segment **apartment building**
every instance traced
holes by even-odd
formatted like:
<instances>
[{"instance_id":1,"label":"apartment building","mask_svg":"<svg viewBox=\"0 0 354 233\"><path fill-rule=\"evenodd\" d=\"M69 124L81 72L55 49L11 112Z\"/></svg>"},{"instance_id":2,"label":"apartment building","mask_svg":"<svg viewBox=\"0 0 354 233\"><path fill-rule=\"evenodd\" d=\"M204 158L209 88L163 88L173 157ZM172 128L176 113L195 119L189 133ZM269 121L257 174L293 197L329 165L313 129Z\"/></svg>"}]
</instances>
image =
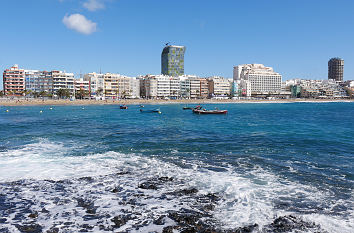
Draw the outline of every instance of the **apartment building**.
<instances>
[{"instance_id":1,"label":"apartment building","mask_svg":"<svg viewBox=\"0 0 354 233\"><path fill-rule=\"evenodd\" d=\"M104 88L104 74L98 74L94 72L86 74L85 74L83 78L84 81L88 81L90 84L90 93L91 97L101 97L103 96L105 91Z\"/></svg>"},{"instance_id":2,"label":"apartment building","mask_svg":"<svg viewBox=\"0 0 354 233\"><path fill-rule=\"evenodd\" d=\"M208 80L209 92L212 98L213 97L223 97L230 96L231 92L232 82L228 79L218 76L214 76L207 79Z\"/></svg>"},{"instance_id":3,"label":"apartment building","mask_svg":"<svg viewBox=\"0 0 354 233\"><path fill-rule=\"evenodd\" d=\"M53 89L53 94L56 94L59 89L64 89L68 90L71 94L72 96L74 93L74 74L72 73L68 73L61 71L52 71Z\"/></svg>"},{"instance_id":4,"label":"apartment building","mask_svg":"<svg viewBox=\"0 0 354 233\"><path fill-rule=\"evenodd\" d=\"M183 98L194 99L207 98L209 94L209 91L208 82L205 78L201 78L194 75L187 75L179 77L181 81L180 80L180 85L181 97Z\"/></svg>"},{"instance_id":5,"label":"apartment building","mask_svg":"<svg viewBox=\"0 0 354 233\"><path fill-rule=\"evenodd\" d=\"M19 96L24 94L25 89L25 74L24 69L19 69L18 65L14 64L16 65L13 66L9 69L4 70L3 75L3 86L4 94L7 95L15 95Z\"/></svg>"}]
</instances>

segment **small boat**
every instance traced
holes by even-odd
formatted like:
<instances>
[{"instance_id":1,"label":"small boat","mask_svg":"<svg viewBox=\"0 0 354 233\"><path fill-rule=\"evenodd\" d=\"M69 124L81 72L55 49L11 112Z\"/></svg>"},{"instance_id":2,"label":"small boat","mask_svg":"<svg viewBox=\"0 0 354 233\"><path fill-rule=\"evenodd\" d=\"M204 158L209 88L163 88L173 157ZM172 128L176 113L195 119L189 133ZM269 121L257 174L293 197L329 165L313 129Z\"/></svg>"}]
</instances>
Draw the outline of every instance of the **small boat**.
<instances>
[{"instance_id":1,"label":"small boat","mask_svg":"<svg viewBox=\"0 0 354 233\"><path fill-rule=\"evenodd\" d=\"M217 110L219 109L214 110L198 109L194 108L196 109L193 109L193 113L200 114L225 114L229 111L227 110Z\"/></svg>"},{"instance_id":2,"label":"small boat","mask_svg":"<svg viewBox=\"0 0 354 233\"><path fill-rule=\"evenodd\" d=\"M140 109L140 112L143 113L157 113L161 114L161 111L158 109L150 110L146 110Z\"/></svg>"},{"instance_id":3,"label":"small boat","mask_svg":"<svg viewBox=\"0 0 354 233\"><path fill-rule=\"evenodd\" d=\"M140 108L144 108L144 105L140 105Z\"/></svg>"},{"instance_id":4,"label":"small boat","mask_svg":"<svg viewBox=\"0 0 354 233\"><path fill-rule=\"evenodd\" d=\"M120 109L128 109L128 106L124 105L120 105Z\"/></svg>"},{"instance_id":5,"label":"small boat","mask_svg":"<svg viewBox=\"0 0 354 233\"><path fill-rule=\"evenodd\" d=\"M190 107L183 107L183 110L192 110L194 108Z\"/></svg>"}]
</instances>

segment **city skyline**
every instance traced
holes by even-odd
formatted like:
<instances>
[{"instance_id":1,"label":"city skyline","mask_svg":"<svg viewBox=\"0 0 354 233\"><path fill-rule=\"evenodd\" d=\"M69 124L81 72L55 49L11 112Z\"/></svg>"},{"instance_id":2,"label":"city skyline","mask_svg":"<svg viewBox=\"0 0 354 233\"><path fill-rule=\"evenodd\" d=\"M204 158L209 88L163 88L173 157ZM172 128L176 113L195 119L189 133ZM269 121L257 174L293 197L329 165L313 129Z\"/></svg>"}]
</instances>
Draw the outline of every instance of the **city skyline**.
<instances>
[{"instance_id":1,"label":"city skyline","mask_svg":"<svg viewBox=\"0 0 354 233\"><path fill-rule=\"evenodd\" d=\"M166 42L185 46L189 49L185 56L185 73L205 77L216 75L232 78L232 68L237 65L259 63L274 67L282 75L284 80L295 78L320 79L327 79L327 61L333 57L340 57L346 61L344 80L354 79L353 57L354 47L351 42L354 36L350 29L350 24L354 19L351 14L354 4L350 1L342 1L340 5L335 5L330 1L321 1L321 10L318 12L318 2L309 3L305 1L287 2L274 0L266 2L258 1L241 5L241 2L227 1L216 3L212 1L195 2L181 1L177 4L159 1L152 2L87 0L83 1L59 0L48 1L40 0L34 2L5 0L1 3L5 10L0 17L0 25L4 34L0 46L0 68L3 70L15 64L27 69L50 70L65 70L76 74L94 72L112 72L132 76L160 73L160 59L161 51ZM184 17L170 17L170 12L183 12ZM330 29L336 25L336 33L330 33Z\"/></svg>"}]
</instances>

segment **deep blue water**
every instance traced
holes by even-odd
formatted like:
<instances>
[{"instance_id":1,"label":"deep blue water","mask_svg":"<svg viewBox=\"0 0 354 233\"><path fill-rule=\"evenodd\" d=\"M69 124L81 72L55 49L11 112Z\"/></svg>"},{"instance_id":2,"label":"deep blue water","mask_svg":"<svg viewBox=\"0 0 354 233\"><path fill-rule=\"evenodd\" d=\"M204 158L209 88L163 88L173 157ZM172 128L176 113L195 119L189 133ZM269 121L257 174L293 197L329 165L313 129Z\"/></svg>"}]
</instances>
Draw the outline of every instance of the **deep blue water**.
<instances>
[{"instance_id":1,"label":"deep blue water","mask_svg":"<svg viewBox=\"0 0 354 233\"><path fill-rule=\"evenodd\" d=\"M215 217L226 227L242 226L256 222L261 225L283 213L291 213L314 222L327 231L349 232L353 226L354 166L354 103L269 103L255 104L205 104L206 108L228 109L228 115L195 115L189 110L182 110L183 105L146 105L145 109L160 108L162 114L139 113L139 106L131 106L126 110L120 110L118 106L56 106L0 107L0 182L21 180L34 183L49 179L57 180L90 175L94 177L108 174L127 168L136 173L140 180L155 173L180 177L185 181L184 185L196 187L202 192L219 192L223 197L223 201L215 211ZM6 223L10 225L17 222L9 217Z\"/></svg>"}]
</instances>

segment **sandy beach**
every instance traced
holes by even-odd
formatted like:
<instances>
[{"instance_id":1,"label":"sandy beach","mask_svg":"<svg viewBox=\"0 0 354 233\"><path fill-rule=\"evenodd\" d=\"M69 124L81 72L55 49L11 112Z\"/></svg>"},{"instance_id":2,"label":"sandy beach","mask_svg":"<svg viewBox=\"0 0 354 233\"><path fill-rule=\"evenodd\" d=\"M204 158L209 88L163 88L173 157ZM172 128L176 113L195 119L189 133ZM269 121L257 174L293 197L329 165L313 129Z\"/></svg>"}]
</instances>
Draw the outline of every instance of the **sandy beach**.
<instances>
[{"instance_id":1,"label":"sandy beach","mask_svg":"<svg viewBox=\"0 0 354 233\"><path fill-rule=\"evenodd\" d=\"M320 103L324 102L354 102L354 99L303 99L265 100L255 100L253 99L249 100L245 99L237 100L228 99L224 100L208 99L195 99L189 100L185 99L181 100L158 100L136 99L114 100L85 100L49 99L0 99L0 106L20 106L43 105L119 105L124 104L128 105L151 104L157 105L162 104L203 104L210 103L214 104L221 103L287 103L310 102L316 102Z\"/></svg>"}]
</instances>

